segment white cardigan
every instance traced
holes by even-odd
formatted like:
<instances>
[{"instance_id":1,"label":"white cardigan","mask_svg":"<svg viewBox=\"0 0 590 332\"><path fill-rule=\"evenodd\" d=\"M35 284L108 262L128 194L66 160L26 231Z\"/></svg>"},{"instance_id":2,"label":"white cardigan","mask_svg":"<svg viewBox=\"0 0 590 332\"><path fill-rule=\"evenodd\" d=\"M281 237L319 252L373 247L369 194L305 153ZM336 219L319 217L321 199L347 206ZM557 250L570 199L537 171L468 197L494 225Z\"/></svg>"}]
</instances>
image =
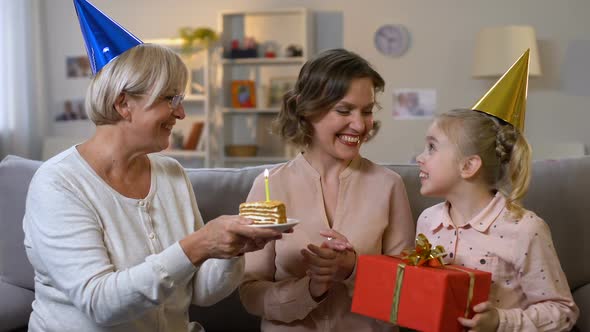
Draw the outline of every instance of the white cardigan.
<instances>
[{"instance_id":1,"label":"white cardigan","mask_svg":"<svg viewBox=\"0 0 590 332\"><path fill-rule=\"evenodd\" d=\"M158 154L150 154L151 170L151 185L149 193L144 199L132 199L121 195L100 178L81 156L74 146L42 164L32 179L27 198L24 223L26 253L35 270L35 298L28 331L173 331L202 330L199 324L188 324L188 304L210 305L226 297L237 287L243 273L244 257L227 260L210 259L198 267L193 266L179 245L179 240L203 226L191 183L180 164L174 160Z\"/></svg>"}]
</instances>

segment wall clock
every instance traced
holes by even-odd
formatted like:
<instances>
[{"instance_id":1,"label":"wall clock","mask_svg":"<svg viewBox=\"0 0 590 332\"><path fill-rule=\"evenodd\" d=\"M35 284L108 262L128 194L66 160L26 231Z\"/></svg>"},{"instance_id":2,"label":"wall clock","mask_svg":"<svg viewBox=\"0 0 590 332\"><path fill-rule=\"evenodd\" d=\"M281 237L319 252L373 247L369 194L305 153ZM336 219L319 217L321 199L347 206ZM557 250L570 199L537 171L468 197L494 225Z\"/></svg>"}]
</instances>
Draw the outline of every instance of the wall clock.
<instances>
[{"instance_id":1,"label":"wall clock","mask_svg":"<svg viewBox=\"0 0 590 332\"><path fill-rule=\"evenodd\" d=\"M375 47L376 47L378 51L387 56L398 57L404 54L409 47L410 41L410 36L408 30L402 25L387 24L380 27L376 30L374 38Z\"/></svg>"}]
</instances>

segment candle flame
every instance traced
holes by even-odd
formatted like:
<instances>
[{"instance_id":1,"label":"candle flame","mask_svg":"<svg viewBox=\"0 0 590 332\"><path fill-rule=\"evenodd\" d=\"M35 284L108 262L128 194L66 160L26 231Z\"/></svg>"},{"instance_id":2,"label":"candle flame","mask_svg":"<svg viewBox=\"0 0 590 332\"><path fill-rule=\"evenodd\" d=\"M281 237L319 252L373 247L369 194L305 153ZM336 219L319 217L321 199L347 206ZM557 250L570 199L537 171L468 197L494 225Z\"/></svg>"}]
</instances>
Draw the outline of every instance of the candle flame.
<instances>
[{"instance_id":1,"label":"candle flame","mask_svg":"<svg viewBox=\"0 0 590 332\"><path fill-rule=\"evenodd\" d=\"M269 173L268 169L265 169L264 174L265 178L268 178L269 177Z\"/></svg>"}]
</instances>

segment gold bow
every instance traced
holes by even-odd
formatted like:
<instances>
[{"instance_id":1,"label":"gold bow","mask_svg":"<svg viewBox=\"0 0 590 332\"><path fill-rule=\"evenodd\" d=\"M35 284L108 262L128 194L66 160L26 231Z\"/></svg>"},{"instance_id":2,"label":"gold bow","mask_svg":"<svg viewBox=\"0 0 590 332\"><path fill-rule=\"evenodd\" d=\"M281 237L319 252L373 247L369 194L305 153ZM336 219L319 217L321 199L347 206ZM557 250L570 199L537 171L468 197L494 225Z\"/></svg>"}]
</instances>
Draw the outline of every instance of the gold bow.
<instances>
[{"instance_id":1,"label":"gold bow","mask_svg":"<svg viewBox=\"0 0 590 332\"><path fill-rule=\"evenodd\" d=\"M433 267L437 267L444 266L443 258L447 255L443 246L438 245L433 248L426 236L421 233L417 235L414 249L406 249L402 251L402 259L407 265L420 266L425 265Z\"/></svg>"},{"instance_id":2,"label":"gold bow","mask_svg":"<svg viewBox=\"0 0 590 332\"><path fill-rule=\"evenodd\" d=\"M397 264L396 281L390 315L390 322L394 324L398 323L399 306L405 270L406 265L419 266L441 267L455 270L469 274L469 285L464 316L466 319L469 315L475 284L475 277L474 273L455 266L445 266L443 258L447 255L443 246L438 245L433 248L426 236L421 233L417 235L414 249L406 249L402 251L401 258L404 263Z\"/></svg>"}]
</instances>

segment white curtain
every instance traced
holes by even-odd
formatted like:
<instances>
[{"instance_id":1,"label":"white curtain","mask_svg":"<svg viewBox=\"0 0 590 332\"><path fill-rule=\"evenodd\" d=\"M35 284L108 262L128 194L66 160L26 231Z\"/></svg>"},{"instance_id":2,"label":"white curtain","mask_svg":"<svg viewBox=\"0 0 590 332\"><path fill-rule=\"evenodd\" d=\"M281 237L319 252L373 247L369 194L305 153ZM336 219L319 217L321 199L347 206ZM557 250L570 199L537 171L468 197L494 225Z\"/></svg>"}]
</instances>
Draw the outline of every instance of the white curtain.
<instances>
[{"instance_id":1,"label":"white curtain","mask_svg":"<svg viewBox=\"0 0 590 332\"><path fill-rule=\"evenodd\" d=\"M30 158L39 158L41 138L44 134L45 129L44 122L45 108L44 77L42 67L42 44L40 34L41 29L40 10L41 0L0 0L0 159L9 154Z\"/></svg>"}]
</instances>

